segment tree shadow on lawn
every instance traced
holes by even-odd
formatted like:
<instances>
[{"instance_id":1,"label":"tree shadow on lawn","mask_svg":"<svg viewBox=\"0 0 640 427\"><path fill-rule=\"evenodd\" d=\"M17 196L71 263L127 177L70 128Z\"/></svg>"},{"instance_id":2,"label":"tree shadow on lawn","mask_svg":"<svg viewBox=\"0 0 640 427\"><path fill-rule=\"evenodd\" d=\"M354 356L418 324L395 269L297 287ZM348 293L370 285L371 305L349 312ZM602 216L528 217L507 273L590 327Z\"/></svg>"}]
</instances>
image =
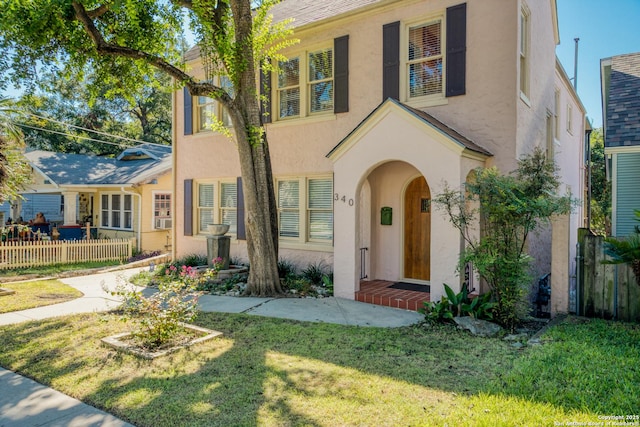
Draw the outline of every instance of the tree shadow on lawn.
<instances>
[{"instance_id":1,"label":"tree shadow on lawn","mask_svg":"<svg viewBox=\"0 0 640 427\"><path fill-rule=\"evenodd\" d=\"M18 334L22 343L47 337L39 354L24 359L26 350L0 356L2 366L22 371L63 391L75 389L77 398L142 426L205 425L311 425L362 424L364 419L379 425L408 424L428 415L433 424L447 421L448 412L461 410L475 413L475 400L466 396L488 393L521 399L525 411L537 411L541 404L554 403L556 413L597 410L562 398L550 403L548 396L529 394L531 390L517 389L513 373L538 350L516 351L501 340L477 338L449 327L430 330L418 327L391 329L351 327L290 321L242 315L203 313L194 324L224 332L223 337L154 361L141 360L100 346L99 339L114 332L114 315L85 315L28 325L18 325L0 331L0 340ZM64 342L63 348L56 344L70 327L83 334L82 343ZM612 398L605 396L601 408L613 408ZM110 320L96 328L96 316ZM343 328L354 328L356 333L342 334ZM617 411L604 409L598 413L610 414Z\"/></svg>"}]
</instances>

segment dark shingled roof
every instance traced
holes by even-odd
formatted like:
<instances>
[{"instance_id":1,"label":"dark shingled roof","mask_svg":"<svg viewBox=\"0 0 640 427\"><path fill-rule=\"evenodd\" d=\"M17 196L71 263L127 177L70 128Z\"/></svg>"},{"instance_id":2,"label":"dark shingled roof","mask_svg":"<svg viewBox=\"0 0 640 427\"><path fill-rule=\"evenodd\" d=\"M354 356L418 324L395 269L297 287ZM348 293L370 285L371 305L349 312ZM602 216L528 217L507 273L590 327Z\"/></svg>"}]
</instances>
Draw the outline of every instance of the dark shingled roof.
<instances>
[{"instance_id":1,"label":"dark shingled roof","mask_svg":"<svg viewBox=\"0 0 640 427\"><path fill-rule=\"evenodd\" d=\"M317 22L349 13L364 7L384 2L384 0L284 0L272 8L271 12L274 17L274 21L278 22L289 18L293 18L293 27L299 27L310 23Z\"/></svg>"},{"instance_id":2,"label":"dark shingled roof","mask_svg":"<svg viewBox=\"0 0 640 427\"><path fill-rule=\"evenodd\" d=\"M274 22L279 22L288 19L293 19L292 27L297 28L309 24L337 17L341 15L348 14L365 7L388 2L385 0L284 0L273 7L270 12L274 18ZM185 62L193 61L200 56L200 48L196 45L187 52L184 57Z\"/></svg>"},{"instance_id":3,"label":"dark shingled roof","mask_svg":"<svg viewBox=\"0 0 640 427\"><path fill-rule=\"evenodd\" d=\"M606 129L606 147L635 146L640 144L640 53L634 53L611 57L610 82L606 105L605 119Z\"/></svg>"}]
</instances>

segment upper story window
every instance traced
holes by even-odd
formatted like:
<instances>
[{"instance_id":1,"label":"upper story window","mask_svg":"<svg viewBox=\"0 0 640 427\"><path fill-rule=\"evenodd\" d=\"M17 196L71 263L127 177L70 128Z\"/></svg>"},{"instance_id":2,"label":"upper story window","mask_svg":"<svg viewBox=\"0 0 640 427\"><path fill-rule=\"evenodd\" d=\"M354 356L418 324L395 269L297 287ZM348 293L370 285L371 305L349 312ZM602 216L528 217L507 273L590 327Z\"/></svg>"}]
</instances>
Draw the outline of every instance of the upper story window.
<instances>
[{"instance_id":1,"label":"upper story window","mask_svg":"<svg viewBox=\"0 0 640 427\"><path fill-rule=\"evenodd\" d=\"M198 96L196 100L196 112L195 116L197 121L196 128L199 132L210 131L214 128L215 121L218 120L226 127L231 127L232 125L231 119L228 113L221 103L212 98L204 96ZM220 77L215 79L216 83L233 97L233 87L229 78L225 76Z\"/></svg>"},{"instance_id":2,"label":"upper story window","mask_svg":"<svg viewBox=\"0 0 640 427\"><path fill-rule=\"evenodd\" d=\"M567 131L571 134L573 134L573 125L572 121L573 109L571 104L567 104L567 110L566 127Z\"/></svg>"},{"instance_id":3,"label":"upper story window","mask_svg":"<svg viewBox=\"0 0 640 427\"><path fill-rule=\"evenodd\" d=\"M133 229L132 222L132 196L129 194L101 194L101 227L124 229L129 230Z\"/></svg>"},{"instance_id":4,"label":"upper story window","mask_svg":"<svg viewBox=\"0 0 640 427\"><path fill-rule=\"evenodd\" d=\"M408 100L427 96L443 94L443 49L442 20L438 19L430 22L408 27L408 40L406 62L406 68L408 83Z\"/></svg>"},{"instance_id":5,"label":"upper story window","mask_svg":"<svg viewBox=\"0 0 640 427\"><path fill-rule=\"evenodd\" d=\"M530 13L527 7L523 4L520 14L520 32L519 55L519 70L520 90L523 95L527 97L529 96L529 87L530 83L529 80L530 32Z\"/></svg>"},{"instance_id":6,"label":"upper story window","mask_svg":"<svg viewBox=\"0 0 640 427\"><path fill-rule=\"evenodd\" d=\"M279 64L280 71L277 78L277 96L278 118L283 119L297 117L302 117L319 113L333 112L334 106L334 60L332 47L301 54Z\"/></svg>"},{"instance_id":7,"label":"upper story window","mask_svg":"<svg viewBox=\"0 0 640 427\"><path fill-rule=\"evenodd\" d=\"M560 123L559 119L560 105L560 91L557 87L554 92L554 110L553 114L554 118L554 127L553 131L555 139L559 139L560 131Z\"/></svg>"}]
</instances>

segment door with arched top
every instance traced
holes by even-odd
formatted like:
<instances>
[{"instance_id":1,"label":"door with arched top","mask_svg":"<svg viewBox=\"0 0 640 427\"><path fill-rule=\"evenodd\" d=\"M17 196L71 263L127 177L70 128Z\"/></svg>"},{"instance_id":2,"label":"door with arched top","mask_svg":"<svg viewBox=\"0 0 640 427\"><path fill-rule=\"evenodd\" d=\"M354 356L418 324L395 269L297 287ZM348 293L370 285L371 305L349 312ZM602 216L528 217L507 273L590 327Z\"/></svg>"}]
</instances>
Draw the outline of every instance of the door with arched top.
<instances>
[{"instance_id":1,"label":"door with arched top","mask_svg":"<svg viewBox=\"0 0 640 427\"><path fill-rule=\"evenodd\" d=\"M425 281L430 281L430 248L431 226L431 199L429 187L424 177L421 176L411 181L405 190L404 201L404 278Z\"/></svg>"}]
</instances>

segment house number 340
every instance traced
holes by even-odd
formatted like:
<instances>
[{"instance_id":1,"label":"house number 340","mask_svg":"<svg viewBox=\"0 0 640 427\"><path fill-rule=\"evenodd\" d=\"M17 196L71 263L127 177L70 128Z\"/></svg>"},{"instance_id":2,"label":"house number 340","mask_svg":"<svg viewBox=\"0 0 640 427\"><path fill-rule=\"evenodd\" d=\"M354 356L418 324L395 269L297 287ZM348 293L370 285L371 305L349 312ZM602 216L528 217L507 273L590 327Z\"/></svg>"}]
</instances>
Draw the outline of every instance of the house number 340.
<instances>
[{"instance_id":1,"label":"house number 340","mask_svg":"<svg viewBox=\"0 0 640 427\"><path fill-rule=\"evenodd\" d=\"M354 199L350 198L351 199L347 199L346 196L340 196L339 193L334 193L334 201L341 201L344 203L348 203L349 206L353 206L354 204Z\"/></svg>"}]
</instances>

